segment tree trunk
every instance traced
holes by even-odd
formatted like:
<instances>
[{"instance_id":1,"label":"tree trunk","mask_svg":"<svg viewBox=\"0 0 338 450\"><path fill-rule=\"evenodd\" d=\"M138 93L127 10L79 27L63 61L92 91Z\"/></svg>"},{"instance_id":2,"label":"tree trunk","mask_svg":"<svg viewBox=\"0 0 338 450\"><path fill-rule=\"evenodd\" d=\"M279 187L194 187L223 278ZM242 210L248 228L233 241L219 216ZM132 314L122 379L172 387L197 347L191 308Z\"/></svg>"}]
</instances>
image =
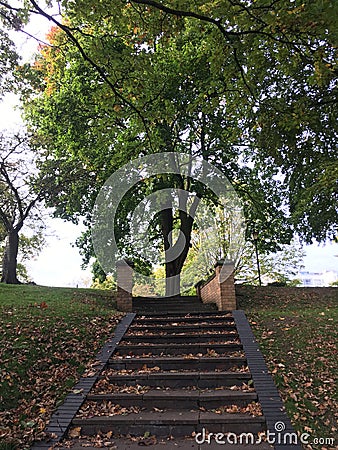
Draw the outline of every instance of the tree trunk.
<instances>
[{"instance_id":1,"label":"tree trunk","mask_svg":"<svg viewBox=\"0 0 338 450\"><path fill-rule=\"evenodd\" d=\"M190 247L190 243L193 220L187 213L180 211L180 230L185 238L184 243L178 239L174 246L172 241L173 221L173 210L171 208L161 210L161 225L164 245L165 253L166 292L164 293L168 297L178 295L180 294L180 275Z\"/></svg>"},{"instance_id":2,"label":"tree trunk","mask_svg":"<svg viewBox=\"0 0 338 450\"><path fill-rule=\"evenodd\" d=\"M19 242L19 235L17 230L13 228L8 234L6 240L6 245L3 258L2 267L2 275L1 282L8 284L20 284L20 282L17 278L17 261Z\"/></svg>"}]
</instances>

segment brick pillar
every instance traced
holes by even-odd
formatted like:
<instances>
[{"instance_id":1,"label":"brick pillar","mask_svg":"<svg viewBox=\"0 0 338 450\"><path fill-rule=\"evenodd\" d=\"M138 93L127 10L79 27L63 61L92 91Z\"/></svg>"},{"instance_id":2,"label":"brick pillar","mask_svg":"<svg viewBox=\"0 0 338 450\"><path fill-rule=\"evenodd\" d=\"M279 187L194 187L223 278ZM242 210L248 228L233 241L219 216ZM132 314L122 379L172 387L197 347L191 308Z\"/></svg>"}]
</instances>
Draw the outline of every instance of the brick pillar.
<instances>
[{"instance_id":1,"label":"brick pillar","mask_svg":"<svg viewBox=\"0 0 338 450\"><path fill-rule=\"evenodd\" d=\"M237 309L237 305L235 289L234 276L234 262L230 260L223 260L217 262L215 266L216 276L219 282L220 286L220 299L218 305L218 309L221 311L229 310L231 311Z\"/></svg>"},{"instance_id":2,"label":"brick pillar","mask_svg":"<svg viewBox=\"0 0 338 450\"><path fill-rule=\"evenodd\" d=\"M134 265L131 261L127 260L121 260L116 263L117 275L117 309L124 312L132 312L133 307L132 302L133 273L133 269Z\"/></svg>"}]
</instances>

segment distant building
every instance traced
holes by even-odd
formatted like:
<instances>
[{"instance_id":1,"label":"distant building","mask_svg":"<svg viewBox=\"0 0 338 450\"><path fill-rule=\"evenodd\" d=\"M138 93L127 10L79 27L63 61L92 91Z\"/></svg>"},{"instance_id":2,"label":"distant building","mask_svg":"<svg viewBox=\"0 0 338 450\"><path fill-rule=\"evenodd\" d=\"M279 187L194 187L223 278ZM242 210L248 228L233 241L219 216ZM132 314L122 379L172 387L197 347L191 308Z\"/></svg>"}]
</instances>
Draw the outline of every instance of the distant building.
<instances>
[{"instance_id":1,"label":"distant building","mask_svg":"<svg viewBox=\"0 0 338 450\"><path fill-rule=\"evenodd\" d=\"M326 287L330 286L333 282L338 281L338 274L336 271L314 272L304 271L300 271L298 278L302 281L302 286L307 287Z\"/></svg>"}]
</instances>

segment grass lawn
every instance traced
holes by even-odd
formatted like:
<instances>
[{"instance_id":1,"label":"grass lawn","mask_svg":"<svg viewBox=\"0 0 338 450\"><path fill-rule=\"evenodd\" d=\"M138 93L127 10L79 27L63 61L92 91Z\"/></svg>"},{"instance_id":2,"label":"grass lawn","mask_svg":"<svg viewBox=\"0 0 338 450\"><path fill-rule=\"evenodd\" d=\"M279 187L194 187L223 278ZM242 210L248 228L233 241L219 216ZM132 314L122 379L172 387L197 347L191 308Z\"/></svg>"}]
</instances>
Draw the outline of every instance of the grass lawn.
<instances>
[{"instance_id":1,"label":"grass lawn","mask_svg":"<svg viewBox=\"0 0 338 450\"><path fill-rule=\"evenodd\" d=\"M1 331L0 364L0 450L27 449L35 437L42 431L52 412L62 401L96 354L122 315L114 310L114 297L106 291L64 288L52 288L36 286L13 286L0 284Z\"/></svg>"},{"instance_id":2,"label":"grass lawn","mask_svg":"<svg viewBox=\"0 0 338 450\"><path fill-rule=\"evenodd\" d=\"M338 372L337 340L338 298L338 288L289 288L242 288L238 289L241 309L245 310L257 339L285 403L287 411L297 431L301 433L305 432L311 435L309 442L313 438L337 438L337 424L338 412L336 376ZM321 449L334 448L324 443L306 447Z\"/></svg>"}]
</instances>

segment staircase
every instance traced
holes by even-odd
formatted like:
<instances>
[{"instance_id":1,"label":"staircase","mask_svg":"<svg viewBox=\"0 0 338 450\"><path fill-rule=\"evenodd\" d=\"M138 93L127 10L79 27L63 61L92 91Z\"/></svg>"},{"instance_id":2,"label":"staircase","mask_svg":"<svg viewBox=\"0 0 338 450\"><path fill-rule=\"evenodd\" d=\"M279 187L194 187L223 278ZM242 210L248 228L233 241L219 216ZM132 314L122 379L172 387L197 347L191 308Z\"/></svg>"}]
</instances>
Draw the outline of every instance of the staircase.
<instances>
[{"instance_id":1,"label":"staircase","mask_svg":"<svg viewBox=\"0 0 338 450\"><path fill-rule=\"evenodd\" d=\"M175 296L173 297L139 297L133 298L133 311L140 314L158 314L179 313L183 314L196 313L204 313L210 311L216 311L216 304L203 304L197 296Z\"/></svg>"},{"instance_id":2,"label":"staircase","mask_svg":"<svg viewBox=\"0 0 338 450\"><path fill-rule=\"evenodd\" d=\"M153 448L176 449L220 448L220 444L211 440L211 444L196 442L196 437L203 439L203 433L253 433L255 436L266 428L266 422L260 407L233 317L231 313L215 311L211 306L199 304L197 297L189 297L179 302L180 298L162 299L135 299L135 309L139 311L74 418L65 444L76 450L84 448L94 449L98 438L107 448L130 449L135 449L142 445L149 445ZM258 449L271 448L267 443L253 446ZM235 445L238 449L254 447ZM224 444L222 448L234 448ZM61 445L56 448L68 448Z\"/></svg>"}]
</instances>

